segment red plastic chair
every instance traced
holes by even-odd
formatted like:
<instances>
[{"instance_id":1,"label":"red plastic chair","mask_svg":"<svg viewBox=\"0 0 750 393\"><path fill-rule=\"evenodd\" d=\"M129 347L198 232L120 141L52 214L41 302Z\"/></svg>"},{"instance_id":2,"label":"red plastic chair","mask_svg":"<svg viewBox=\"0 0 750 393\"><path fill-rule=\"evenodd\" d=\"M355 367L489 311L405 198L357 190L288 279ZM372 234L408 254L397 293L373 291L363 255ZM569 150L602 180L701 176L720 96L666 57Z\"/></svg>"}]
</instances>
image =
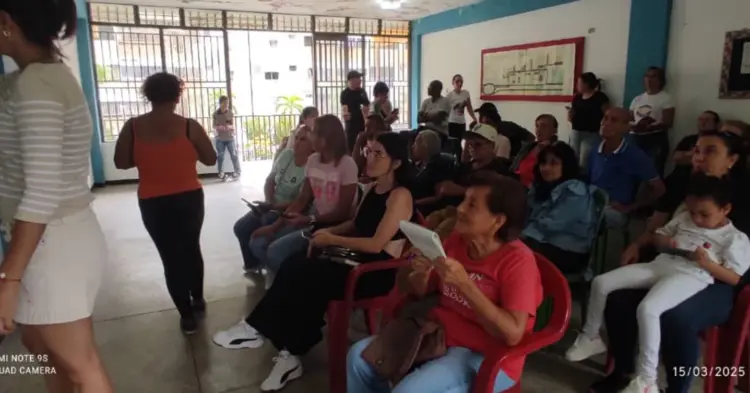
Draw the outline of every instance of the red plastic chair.
<instances>
[{"instance_id":1,"label":"red plastic chair","mask_svg":"<svg viewBox=\"0 0 750 393\"><path fill-rule=\"evenodd\" d=\"M544 295L544 300L552 300L552 313L547 324L541 330L528 334L517 345L502 352L498 352L487 356L482 364L474 384L473 393L494 393L495 381L499 372L504 369L506 361L522 356L526 356L541 349L556 343L564 336L570 322L570 316L572 304L568 282L555 265L540 254L534 253L541 278ZM398 310L397 304L405 299L396 297L393 301L395 302L393 307L385 307L384 316L392 317L393 313L388 311ZM521 384L519 380L514 386L506 391L510 393L521 393ZM346 386L346 374L340 374L339 378L344 381L337 382ZM337 391L332 389L331 393L339 393L344 391Z\"/></svg>"},{"instance_id":2,"label":"red plastic chair","mask_svg":"<svg viewBox=\"0 0 750 393\"><path fill-rule=\"evenodd\" d=\"M343 301L330 301L327 311L327 321L330 393L346 393L346 356L349 348L348 331L351 313L356 309L362 309L365 313L365 319L369 335L377 333L378 327L376 321L379 312L384 316L390 316L392 308L397 304L398 294L395 287L389 294L384 296L359 300L354 300L354 292L357 283L361 276L366 273L384 270L397 269L408 265L408 261L402 259L369 263L357 266L349 273L345 288L345 297ZM419 211L415 211L415 220L418 225L425 226L426 222L425 218ZM408 250L409 246L407 242L403 250Z\"/></svg>"},{"instance_id":3,"label":"red plastic chair","mask_svg":"<svg viewBox=\"0 0 750 393\"><path fill-rule=\"evenodd\" d=\"M539 254L535 253L537 263L541 278L545 299L552 299L553 309L548 324L540 330L531 333L524 337L521 342L505 351L492 354L485 358L474 384L473 393L493 393L495 380L499 372L504 369L506 361L531 354L557 342L563 337L568 328L572 306L571 295L567 281L561 272L549 261ZM521 384L518 380L515 385L505 392L512 393L521 393Z\"/></svg>"},{"instance_id":4,"label":"red plastic chair","mask_svg":"<svg viewBox=\"0 0 750 393\"><path fill-rule=\"evenodd\" d=\"M738 379L740 390L750 393L750 375L748 375L750 362L748 356L750 348L750 341L747 334L750 329L750 287L746 287L741 292L734 306L731 318L725 325L712 327L702 332L702 337L704 341L703 365L706 370L711 370L710 375L704 377L704 393L733 393L734 379ZM614 369L614 359L608 355L605 374L610 374ZM732 371L736 372L740 370L744 371L744 376L737 378L731 377Z\"/></svg>"},{"instance_id":5,"label":"red plastic chair","mask_svg":"<svg viewBox=\"0 0 750 393\"><path fill-rule=\"evenodd\" d=\"M740 293L734 306L731 318L724 326L711 328L706 344L706 354L704 354L704 362L707 367L712 366L714 371L721 370L718 376L716 372L704 379L704 393L730 393L734 392L735 378L731 375L740 372L737 377L739 389L750 393L749 359L750 349L750 340L748 334L750 330L750 287L745 287Z\"/></svg>"},{"instance_id":6,"label":"red plastic chair","mask_svg":"<svg viewBox=\"0 0 750 393\"><path fill-rule=\"evenodd\" d=\"M349 347L348 332L351 313L356 309L361 309L365 310L368 332L371 336L377 332L377 313L390 314L389 310L397 301L393 298L398 295L395 289L385 296L358 300L354 300L354 293L357 283L361 276L367 273L384 270L397 269L407 266L409 262L402 259L362 264L352 269L348 276L345 288L345 297L343 301L333 301L329 303L327 314L327 328L330 393L346 393L346 358Z\"/></svg>"}]
</instances>

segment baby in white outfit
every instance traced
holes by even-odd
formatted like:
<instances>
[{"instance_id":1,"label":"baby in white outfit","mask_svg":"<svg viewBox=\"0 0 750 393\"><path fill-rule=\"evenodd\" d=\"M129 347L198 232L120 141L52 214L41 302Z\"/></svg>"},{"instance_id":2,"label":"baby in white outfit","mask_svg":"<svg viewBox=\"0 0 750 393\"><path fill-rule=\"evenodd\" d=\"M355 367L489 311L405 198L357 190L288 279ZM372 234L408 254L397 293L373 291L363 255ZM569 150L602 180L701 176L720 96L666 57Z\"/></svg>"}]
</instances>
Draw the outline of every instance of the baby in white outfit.
<instances>
[{"instance_id":1,"label":"baby in white outfit","mask_svg":"<svg viewBox=\"0 0 750 393\"><path fill-rule=\"evenodd\" d=\"M747 236L736 228L727 217L731 209L729 185L724 180L702 176L692 182L685 201L688 210L679 214L652 235L650 243L659 249L667 251L660 254L650 263L640 263L624 266L593 279L588 311L582 333L565 355L570 361L579 361L606 351L606 346L599 335L608 294L617 290L629 288L651 288L638 307L637 314L639 330L639 356L637 366L637 376L623 392L644 393L659 393L656 381L659 357L660 339L660 316L705 288L716 280L736 285L750 266L750 241ZM669 251L677 249L682 252Z\"/></svg>"}]
</instances>

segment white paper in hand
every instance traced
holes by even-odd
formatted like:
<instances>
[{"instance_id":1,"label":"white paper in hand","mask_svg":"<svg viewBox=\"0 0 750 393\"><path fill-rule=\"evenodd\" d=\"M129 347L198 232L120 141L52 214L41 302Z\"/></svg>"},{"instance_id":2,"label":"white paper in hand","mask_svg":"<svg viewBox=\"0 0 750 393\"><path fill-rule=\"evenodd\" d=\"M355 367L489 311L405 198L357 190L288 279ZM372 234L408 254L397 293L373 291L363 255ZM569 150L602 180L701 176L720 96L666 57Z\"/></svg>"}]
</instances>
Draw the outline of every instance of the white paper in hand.
<instances>
[{"instance_id":1,"label":"white paper in hand","mask_svg":"<svg viewBox=\"0 0 750 393\"><path fill-rule=\"evenodd\" d=\"M400 223L400 229L409 240L413 246L420 250L423 256L427 257L431 261L436 259L439 257L446 257L440 238L436 233L428 229L408 221L402 220Z\"/></svg>"}]
</instances>

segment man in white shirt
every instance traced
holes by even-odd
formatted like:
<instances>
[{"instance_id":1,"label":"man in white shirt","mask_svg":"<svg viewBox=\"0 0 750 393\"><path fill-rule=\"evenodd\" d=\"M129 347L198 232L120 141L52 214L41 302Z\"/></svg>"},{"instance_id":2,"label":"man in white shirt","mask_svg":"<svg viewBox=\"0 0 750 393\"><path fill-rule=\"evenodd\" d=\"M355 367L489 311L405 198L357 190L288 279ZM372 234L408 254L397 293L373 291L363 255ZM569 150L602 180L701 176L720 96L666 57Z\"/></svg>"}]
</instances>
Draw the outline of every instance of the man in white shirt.
<instances>
[{"instance_id":1,"label":"man in white shirt","mask_svg":"<svg viewBox=\"0 0 750 393\"><path fill-rule=\"evenodd\" d=\"M666 82L666 77L663 69L656 67L652 67L647 70L644 81L646 91L632 100L630 108L632 124L631 132L637 145L652 158L659 174L663 175L664 167L670 151L667 131L672 127L675 114L675 108L671 96L664 89Z\"/></svg>"},{"instance_id":2,"label":"man in white shirt","mask_svg":"<svg viewBox=\"0 0 750 393\"><path fill-rule=\"evenodd\" d=\"M428 87L428 93L429 97L422 102L418 116L418 122L423 123L425 127L436 131L441 134L441 139L446 140L448 136L448 118L451 110L450 103L446 98L441 95L443 86L439 80L433 80Z\"/></svg>"}]
</instances>

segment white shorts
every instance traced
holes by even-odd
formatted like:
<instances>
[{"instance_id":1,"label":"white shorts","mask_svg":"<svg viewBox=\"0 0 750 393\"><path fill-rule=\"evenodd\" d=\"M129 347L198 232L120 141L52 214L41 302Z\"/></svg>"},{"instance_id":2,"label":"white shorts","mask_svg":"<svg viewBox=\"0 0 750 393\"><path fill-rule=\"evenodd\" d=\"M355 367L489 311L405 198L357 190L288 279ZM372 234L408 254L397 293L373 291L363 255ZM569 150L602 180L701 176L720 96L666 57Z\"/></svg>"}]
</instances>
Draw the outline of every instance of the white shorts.
<instances>
[{"instance_id":1,"label":"white shorts","mask_svg":"<svg viewBox=\"0 0 750 393\"><path fill-rule=\"evenodd\" d=\"M60 219L56 219L49 223L41 240L22 278L17 312L15 318L16 322L27 325L45 325L71 322L90 317L94 308L96 296L101 284L105 265L108 259L108 253L105 238L95 214L89 207L81 211Z\"/></svg>"}]
</instances>

